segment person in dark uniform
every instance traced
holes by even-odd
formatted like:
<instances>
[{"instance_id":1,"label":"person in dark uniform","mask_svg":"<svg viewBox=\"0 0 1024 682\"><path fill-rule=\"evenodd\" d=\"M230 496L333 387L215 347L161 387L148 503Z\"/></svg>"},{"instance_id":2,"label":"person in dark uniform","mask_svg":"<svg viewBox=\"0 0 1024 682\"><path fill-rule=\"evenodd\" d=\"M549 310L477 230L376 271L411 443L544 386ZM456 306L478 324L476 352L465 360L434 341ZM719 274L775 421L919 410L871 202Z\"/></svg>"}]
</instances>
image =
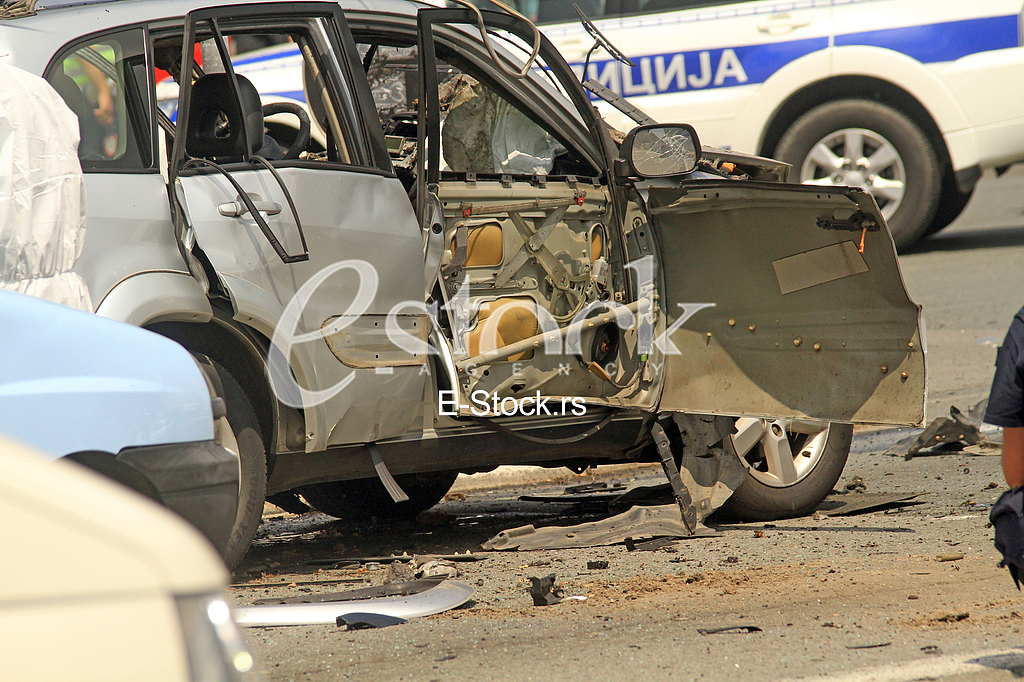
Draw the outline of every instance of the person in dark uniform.
<instances>
[{"instance_id":1,"label":"person in dark uniform","mask_svg":"<svg viewBox=\"0 0 1024 682\"><path fill-rule=\"evenodd\" d=\"M1024 485L1024 307L1014 317L1002 345L997 352L996 369L983 422L1003 427L1002 467L1008 486L1014 488Z\"/></svg>"}]
</instances>

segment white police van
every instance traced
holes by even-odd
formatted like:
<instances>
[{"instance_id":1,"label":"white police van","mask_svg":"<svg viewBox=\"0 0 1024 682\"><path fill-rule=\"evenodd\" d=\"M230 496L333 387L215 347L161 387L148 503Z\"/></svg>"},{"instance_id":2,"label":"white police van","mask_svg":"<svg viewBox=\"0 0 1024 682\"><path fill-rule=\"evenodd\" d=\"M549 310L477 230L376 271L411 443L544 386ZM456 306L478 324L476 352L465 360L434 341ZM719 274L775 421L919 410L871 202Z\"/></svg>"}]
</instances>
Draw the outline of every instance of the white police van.
<instances>
[{"instance_id":1,"label":"white police van","mask_svg":"<svg viewBox=\"0 0 1024 682\"><path fill-rule=\"evenodd\" d=\"M591 53L586 73L662 122L683 121L695 125L703 142L780 159L793 164L790 180L816 184L863 186L874 195L900 248L951 223L966 204L983 168L998 168L1024 160L1024 48L1021 41L1022 0L987 0L980 2L940 0L576 0L608 40L636 64L632 68L613 60L603 49ZM571 2L560 0L519 0L516 7L536 21L581 76L594 40L584 31ZM609 107L607 120L628 130L634 124Z\"/></svg>"}]
</instances>

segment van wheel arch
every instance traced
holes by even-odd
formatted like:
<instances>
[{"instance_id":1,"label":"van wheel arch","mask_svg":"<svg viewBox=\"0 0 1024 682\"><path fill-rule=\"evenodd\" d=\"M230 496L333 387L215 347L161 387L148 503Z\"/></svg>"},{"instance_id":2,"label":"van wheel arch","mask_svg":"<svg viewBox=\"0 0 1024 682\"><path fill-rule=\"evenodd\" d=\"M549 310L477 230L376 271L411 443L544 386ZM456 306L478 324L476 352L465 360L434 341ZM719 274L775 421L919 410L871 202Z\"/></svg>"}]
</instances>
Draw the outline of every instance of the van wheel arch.
<instances>
[{"instance_id":1,"label":"van wheel arch","mask_svg":"<svg viewBox=\"0 0 1024 682\"><path fill-rule=\"evenodd\" d=\"M941 190L938 207L933 218L923 234L928 235L939 231L955 219L965 207L972 193L962 194L958 190L948 149L938 127L930 113L912 94L888 81L866 76L838 76L813 83L794 93L776 109L762 135L758 153L764 156L776 158L779 151L779 144L783 137L801 117L823 104L840 100L863 100L884 105L905 116L920 129L935 155L940 176ZM794 175L790 180L797 183L798 178Z\"/></svg>"},{"instance_id":2,"label":"van wheel arch","mask_svg":"<svg viewBox=\"0 0 1024 682\"><path fill-rule=\"evenodd\" d=\"M795 92L776 109L763 132L758 153L770 157L774 154L781 138L797 119L818 105L840 99L865 99L889 106L911 119L924 133L932 145L941 167L951 164L950 157L941 133L929 112L915 97L905 90L885 80L864 76L837 76L812 83Z\"/></svg>"}]
</instances>

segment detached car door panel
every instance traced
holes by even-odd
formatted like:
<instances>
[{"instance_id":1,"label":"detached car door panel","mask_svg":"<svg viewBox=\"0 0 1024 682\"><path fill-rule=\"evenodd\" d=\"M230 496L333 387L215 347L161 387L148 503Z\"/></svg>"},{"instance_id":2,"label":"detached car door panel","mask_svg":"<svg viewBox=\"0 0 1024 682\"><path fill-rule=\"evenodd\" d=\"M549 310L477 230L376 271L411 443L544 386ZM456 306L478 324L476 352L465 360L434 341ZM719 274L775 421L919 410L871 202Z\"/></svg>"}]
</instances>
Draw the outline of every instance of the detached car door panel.
<instances>
[{"instance_id":1,"label":"detached car door panel","mask_svg":"<svg viewBox=\"0 0 1024 682\"><path fill-rule=\"evenodd\" d=\"M919 308L906 295L890 236L871 197L859 189L843 188L827 193L799 186L759 186L741 181L649 189L649 210L658 232L664 273L663 307L668 319L662 409L687 412L817 419L884 424L917 424L923 422L925 375ZM698 310L681 323L680 316Z\"/></svg>"}]
</instances>

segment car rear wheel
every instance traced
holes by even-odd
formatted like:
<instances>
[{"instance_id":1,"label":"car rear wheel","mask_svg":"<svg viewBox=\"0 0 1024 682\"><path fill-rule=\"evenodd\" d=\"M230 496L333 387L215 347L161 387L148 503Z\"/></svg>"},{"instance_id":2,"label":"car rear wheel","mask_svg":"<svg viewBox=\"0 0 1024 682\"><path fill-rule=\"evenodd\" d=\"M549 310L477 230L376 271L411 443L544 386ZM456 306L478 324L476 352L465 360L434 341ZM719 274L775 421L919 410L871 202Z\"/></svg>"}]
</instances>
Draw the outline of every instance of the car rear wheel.
<instances>
[{"instance_id":1,"label":"car rear wheel","mask_svg":"<svg viewBox=\"0 0 1024 682\"><path fill-rule=\"evenodd\" d=\"M236 517L223 558L230 569L236 567L249 548L261 521L266 491L267 473L265 448L259 424L250 402L236 379L220 363L212 362L220 378L224 393L227 427L222 434L223 446L239 455L240 474L239 495Z\"/></svg>"},{"instance_id":2,"label":"car rear wheel","mask_svg":"<svg viewBox=\"0 0 1024 682\"><path fill-rule=\"evenodd\" d=\"M873 194L898 248L905 249L924 235L935 217L941 193L941 173L935 152L927 137L915 123L902 113L884 104L860 99L845 99L817 106L798 118L783 135L775 151L775 157L793 165L793 181L823 186L858 186Z\"/></svg>"},{"instance_id":3,"label":"car rear wheel","mask_svg":"<svg viewBox=\"0 0 1024 682\"><path fill-rule=\"evenodd\" d=\"M841 475L849 454L852 436L852 425L802 420L769 420L742 417L736 421L737 432L726 441L749 471L746 479L717 513L723 518L763 521L800 516L811 513L831 491Z\"/></svg>"},{"instance_id":4,"label":"car rear wheel","mask_svg":"<svg viewBox=\"0 0 1024 682\"><path fill-rule=\"evenodd\" d=\"M450 489L458 474L457 470L400 475L393 477L410 499L405 502L395 503L379 479L371 478L315 484L300 487L298 491L311 507L336 518L354 521L365 521L373 517L394 519L411 518L438 503Z\"/></svg>"}]
</instances>

